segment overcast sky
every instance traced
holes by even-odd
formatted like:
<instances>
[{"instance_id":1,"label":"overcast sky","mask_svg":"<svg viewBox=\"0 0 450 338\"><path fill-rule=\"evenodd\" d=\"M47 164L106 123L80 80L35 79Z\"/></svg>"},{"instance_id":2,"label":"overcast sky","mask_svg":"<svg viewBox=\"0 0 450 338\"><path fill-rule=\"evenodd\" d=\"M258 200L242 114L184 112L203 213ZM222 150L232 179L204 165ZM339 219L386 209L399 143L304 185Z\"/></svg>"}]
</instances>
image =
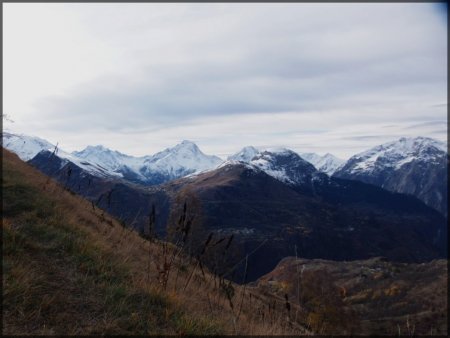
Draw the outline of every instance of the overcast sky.
<instances>
[{"instance_id":1,"label":"overcast sky","mask_svg":"<svg viewBox=\"0 0 450 338\"><path fill-rule=\"evenodd\" d=\"M284 146L299 152L331 153L344 158L373 146L405 136L428 136L447 142L447 14L443 5L418 3L392 4L349 3L291 4L128 4L122 3L22 4L4 3L3 11L3 110L14 122L4 121L4 128L58 142L63 150L71 151L98 144L132 155L152 154L186 139L196 142L204 152L224 157L247 145L262 146Z\"/></svg>"}]
</instances>

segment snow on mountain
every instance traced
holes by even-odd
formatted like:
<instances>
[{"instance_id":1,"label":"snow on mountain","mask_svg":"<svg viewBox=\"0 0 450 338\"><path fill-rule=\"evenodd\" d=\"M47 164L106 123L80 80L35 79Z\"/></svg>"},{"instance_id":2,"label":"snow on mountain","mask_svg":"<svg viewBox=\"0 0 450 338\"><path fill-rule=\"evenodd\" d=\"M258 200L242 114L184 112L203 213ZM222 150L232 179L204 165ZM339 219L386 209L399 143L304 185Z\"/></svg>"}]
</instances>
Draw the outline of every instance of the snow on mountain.
<instances>
[{"instance_id":1,"label":"snow on mountain","mask_svg":"<svg viewBox=\"0 0 450 338\"><path fill-rule=\"evenodd\" d=\"M244 148L236 154L229 156L227 160L223 162L211 170L223 169L225 172L232 170L237 166L243 166L257 173L262 172L286 184L294 186L309 185L314 180L320 179L318 172L313 165L302 158L295 152L285 148L275 147L267 148L260 150L254 147L249 146ZM204 171L188 175L187 177L194 179Z\"/></svg>"},{"instance_id":2,"label":"snow on mountain","mask_svg":"<svg viewBox=\"0 0 450 338\"><path fill-rule=\"evenodd\" d=\"M256 155L249 163L265 172L269 175L285 183L294 185L303 184L310 181L313 174L316 170L313 165L301 158L297 153L285 148L270 148L270 150L265 150Z\"/></svg>"},{"instance_id":3,"label":"snow on mountain","mask_svg":"<svg viewBox=\"0 0 450 338\"><path fill-rule=\"evenodd\" d=\"M380 145L355 155L348 160L346 164L353 163L352 167L347 169L352 173L361 172L371 172L382 167L384 168L389 167L399 169L404 165L413 161L418 160L430 162L436 161L437 157L441 157L443 152L447 152L447 148L444 142L425 137L417 137L415 138L402 138L398 140Z\"/></svg>"},{"instance_id":4,"label":"snow on mountain","mask_svg":"<svg viewBox=\"0 0 450 338\"><path fill-rule=\"evenodd\" d=\"M119 178L123 177L122 173L113 170L107 166L103 165L102 163L92 162L76 156L72 153L67 153L59 149L56 155L62 159L61 167L65 166L66 164L70 162L74 164L89 173L95 176L108 178L109 177L114 177Z\"/></svg>"},{"instance_id":5,"label":"snow on mountain","mask_svg":"<svg viewBox=\"0 0 450 338\"><path fill-rule=\"evenodd\" d=\"M7 132L3 132L2 146L18 155L23 161L29 161L42 151L54 152L56 146L47 141L38 137L31 136L20 134L15 134ZM94 175L103 177L108 176L122 176L107 169L103 167L100 162L96 162L90 163L83 158L67 152L57 147L55 155L62 159L61 166L63 166L69 162L71 162Z\"/></svg>"},{"instance_id":6,"label":"snow on mountain","mask_svg":"<svg viewBox=\"0 0 450 338\"><path fill-rule=\"evenodd\" d=\"M45 150L53 151L55 149L55 145L52 144L47 141L37 137L32 136L20 135L15 134L7 132L3 132L2 142L2 146L7 149L16 154L24 161L28 161L40 152L40 151Z\"/></svg>"},{"instance_id":7,"label":"snow on mountain","mask_svg":"<svg viewBox=\"0 0 450 338\"><path fill-rule=\"evenodd\" d=\"M447 216L447 180L448 154L446 144L440 141L425 137L417 137L415 138L404 138L377 146L353 156L333 174L337 177L355 180L376 185L391 191L413 195Z\"/></svg>"},{"instance_id":8,"label":"snow on mountain","mask_svg":"<svg viewBox=\"0 0 450 338\"><path fill-rule=\"evenodd\" d=\"M133 157L120 153L121 152L111 150L101 145L95 146L87 146L84 150L80 151L75 151L71 153L78 158L83 159L87 161L95 163L100 164L113 170L120 168L127 160L131 160Z\"/></svg>"},{"instance_id":9,"label":"snow on mountain","mask_svg":"<svg viewBox=\"0 0 450 338\"><path fill-rule=\"evenodd\" d=\"M270 147L259 150L256 148L251 146L247 146L235 154L228 157L228 161L225 163L245 163L254 168L260 170L282 182L295 185L305 183L312 177L312 173L316 171L313 165L306 161L293 151L283 147Z\"/></svg>"},{"instance_id":10,"label":"snow on mountain","mask_svg":"<svg viewBox=\"0 0 450 338\"><path fill-rule=\"evenodd\" d=\"M301 157L309 162L314 165L316 169L329 175L331 175L341 166L345 163L345 161L329 153L324 154L326 155L321 156L315 153L300 153Z\"/></svg>"},{"instance_id":11,"label":"snow on mountain","mask_svg":"<svg viewBox=\"0 0 450 338\"><path fill-rule=\"evenodd\" d=\"M143 163L147 156L141 157L133 157L107 148L101 145L95 146L87 146L84 150L71 152L77 159L81 159L87 162L99 166L107 172L114 176L124 177L125 179L129 179L131 174L136 181L145 181L146 179L139 171L143 164Z\"/></svg>"},{"instance_id":12,"label":"snow on mountain","mask_svg":"<svg viewBox=\"0 0 450 338\"><path fill-rule=\"evenodd\" d=\"M193 173L203 171L217 167L223 161L218 157L205 155L192 141L184 141L174 147L166 149L152 156L134 157L112 150L100 145L87 147L83 150L70 153L58 148L56 155L62 159L61 166L65 166L69 161L91 174L102 177L119 177L136 182L148 184L156 184ZM18 155L24 161L30 160L42 151L53 151L56 146L40 138L3 132L3 146Z\"/></svg>"},{"instance_id":13,"label":"snow on mountain","mask_svg":"<svg viewBox=\"0 0 450 338\"><path fill-rule=\"evenodd\" d=\"M71 153L76 157L101 166L110 172L128 179L142 183L149 184L156 184L173 179L185 176L189 174L214 168L223 161L215 156L209 156L202 153L196 144L186 140L171 148L166 149L153 155L149 155L141 157L135 157L111 150L102 146L89 146L82 151Z\"/></svg>"},{"instance_id":14,"label":"snow on mountain","mask_svg":"<svg viewBox=\"0 0 450 338\"><path fill-rule=\"evenodd\" d=\"M129 181L151 185L165 182L174 179L214 169L221 165L244 163L254 169L262 170L271 176L285 183L297 185L307 182L314 178L316 169L329 175L333 174L338 177L361 180L394 191L410 193L420 197L421 191L438 183L433 177L438 174L427 174L425 168L430 172L435 167L445 169L447 149L445 143L424 137L405 138L378 146L356 155L343 164L341 160L330 154L322 156L311 153L304 153L300 156L291 150L283 148L258 149L249 145L230 157L225 162L216 156L205 155L195 143L186 140L175 146L152 155L140 157L134 157L100 146L88 146L84 150L71 153L58 149L56 156L62 159L61 167L70 162L93 175L103 177L119 177ZM55 146L48 141L35 137L4 132L2 141L4 147L16 153L22 160L27 161L33 158L42 151L54 152ZM435 193L433 188L433 197L422 197L434 205L446 200L443 192ZM393 178L393 171L399 177L414 177L413 181L405 179ZM413 163L421 163L417 168L409 169Z\"/></svg>"},{"instance_id":15,"label":"snow on mountain","mask_svg":"<svg viewBox=\"0 0 450 338\"><path fill-rule=\"evenodd\" d=\"M149 173L156 172L165 174L172 177L181 177L191 173L211 169L216 167L223 162L219 157L206 155L200 150L196 144L190 141L184 140L179 144L172 148L168 148L149 157L144 160L142 171Z\"/></svg>"},{"instance_id":16,"label":"snow on mountain","mask_svg":"<svg viewBox=\"0 0 450 338\"><path fill-rule=\"evenodd\" d=\"M227 159L229 160L240 161L248 163L249 162L258 154L259 154L259 150L252 146L247 146L235 154L228 157Z\"/></svg>"}]
</instances>

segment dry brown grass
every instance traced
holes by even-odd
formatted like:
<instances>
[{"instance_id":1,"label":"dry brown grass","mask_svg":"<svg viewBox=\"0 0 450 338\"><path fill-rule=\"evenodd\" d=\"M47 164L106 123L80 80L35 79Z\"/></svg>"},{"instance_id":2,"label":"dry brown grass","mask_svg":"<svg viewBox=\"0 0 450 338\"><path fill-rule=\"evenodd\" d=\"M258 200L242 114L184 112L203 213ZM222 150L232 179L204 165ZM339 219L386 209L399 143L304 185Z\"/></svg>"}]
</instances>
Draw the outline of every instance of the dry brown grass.
<instances>
[{"instance_id":1,"label":"dry brown grass","mask_svg":"<svg viewBox=\"0 0 450 338\"><path fill-rule=\"evenodd\" d=\"M123 226L116 220L97 208L93 208L91 202L65 190L62 186L42 174L7 151L3 150L4 196L2 213L4 254L3 287L3 334L97 334L101 333L120 334L248 334L252 335L271 334L306 334L310 333L296 319L299 309L294 307L287 313L284 299L276 296L263 294L255 287L243 287L227 281L219 281L218 277L210 273L194 259L181 255L174 255L178 248L171 244L154 240L149 241ZM167 257L176 257L166 285L160 283L160 269Z\"/></svg>"},{"instance_id":2,"label":"dry brown grass","mask_svg":"<svg viewBox=\"0 0 450 338\"><path fill-rule=\"evenodd\" d=\"M407 336L420 335L437 335L446 336L448 330L447 317L448 313L447 292L448 279L447 260L436 260L421 264L391 262L383 259L375 258L365 260L340 262L317 259L312 260L290 257L284 259L276 268L259 280L258 285L268 291L281 295L287 292L291 299L297 299L305 310L310 326L315 333L332 334L396 335L400 333Z\"/></svg>"}]
</instances>

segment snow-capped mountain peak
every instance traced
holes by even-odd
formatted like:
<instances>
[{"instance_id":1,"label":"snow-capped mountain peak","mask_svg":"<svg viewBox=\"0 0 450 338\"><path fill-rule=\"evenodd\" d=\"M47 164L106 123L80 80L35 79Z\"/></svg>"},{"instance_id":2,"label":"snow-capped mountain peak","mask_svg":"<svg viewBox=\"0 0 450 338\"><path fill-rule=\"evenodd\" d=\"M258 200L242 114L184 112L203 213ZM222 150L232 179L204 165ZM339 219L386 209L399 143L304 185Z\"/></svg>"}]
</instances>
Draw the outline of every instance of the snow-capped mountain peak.
<instances>
[{"instance_id":1,"label":"snow-capped mountain peak","mask_svg":"<svg viewBox=\"0 0 450 338\"><path fill-rule=\"evenodd\" d=\"M363 171L372 171L381 166L386 167L392 167L399 168L405 164L417 160L433 161L437 156L441 156L443 152L447 152L447 148L444 142L425 137L421 137L409 138L403 137L396 141L385 143L355 155L349 159L348 163L355 162L355 164L352 169L352 172Z\"/></svg>"},{"instance_id":2,"label":"snow-capped mountain peak","mask_svg":"<svg viewBox=\"0 0 450 338\"><path fill-rule=\"evenodd\" d=\"M183 141L175 146L176 147L171 148L172 152L188 152L196 154L200 153L204 155L200 150L198 146L193 142L188 140L183 140Z\"/></svg>"},{"instance_id":3,"label":"snow-capped mountain peak","mask_svg":"<svg viewBox=\"0 0 450 338\"><path fill-rule=\"evenodd\" d=\"M262 150L263 151L268 153L277 154L283 154L296 153L291 150L287 148L283 147L275 146L273 147L267 147Z\"/></svg>"},{"instance_id":4,"label":"snow-capped mountain peak","mask_svg":"<svg viewBox=\"0 0 450 338\"><path fill-rule=\"evenodd\" d=\"M397 142L392 142L392 145L396 143L401 146L397 147L398 148L408 149L410 151L414 151L416 148L420 151L426 150L428 148L435 148L442 151L447 152L448 149L446 144L444 142L427 137L420 136L413 138L408 138L404 137L400 138Z\"/></svg>"},{"instance_id":5,"label":"snow-capped mountain peak","mask_svg":"<svg viewBox=\"0 0 450 338\"><path fill-rule=\"evenodd\" d=\"M99 164L116 173L120 173L133 176L137 181L152 182L158 182L170 179L181 177L191 173L213 168L223 161L219 157L205 155L194 142L184 139L181 143L152 155L140 157L135 157L123 154L117 151L111 150L103 146L88 146L82 151L72 153L76 156L97 164Z\"/></svg>"},{"instance_id":6,"label":"snow-capped mountain peak","mask_svg":"<svg viewBox=\"0 0 450 338\"><path fill-rule=\"evenodd\" d=\"M376 185L391 191L410 194L420 199L443 214L447 216L447 180L448 155L446 143L426 137L409 138L403 137L395 141L382 144L353 156L341 167L333 175L340 178L357 180Z\"/></svg>"},{"instance_id":7,"label":"snow-capped mountain peak","mask_svg":"<svg viewBox=\"0 0 450 338\"><path fill-rule=\"evenodd\" d=\"M345 161L329 153L324 154L326 155L321 156L315 153L301 153L300 156L315 166L316 169L329 175L331 175L339 168L343 165Z\"/></svg>"},{"instance_id":8,"label":"snow-capped mountain peak","mask_svg":"<svg viewBox=\"0 0 450 338\"><path fill-rule=\"evenodd\" d=\"M111 149L107 148L102 145L97 145L95 146L87 146L84 150L80 151L75 151L71 153L81 158L87 158L91 156L95 156L101 154L109 154L110 156L127 157L131 157L127 155Z\"/></svg>"},{"instance_id":9,"label":"snow-capped mountain peak","mask_svg":"<svg viewBox=\"0 0 450 338\"><path fill-rule=\"evenodd\" d=\"M291 150L284 148L267 148L270 150L265 150L256 155L249 163L257 167L265 172L269 175L283 182L296 185L305 183L311 179L312 175L316 170L313 165L301 158L298 154Z\"/></svg>"},{"instance_id":10,"label":"snow-capped mountain peak","mask_svg":"<svg viewBox=\"0 0 450 338\"><path fill-rule=\"evenodd\" d=\"M246 146L236 153L228 157L227 160L238 161L242 162L249 163L257 156L263 153L269 154L287 154L294 153L293 151L284 147L268 147L259 149L255 147L251 146Z\"/></svg>"},{"instance_id":11,"label":"snow-capped mountain peak","mask_svg":"<svg viewBox=\"0 0 450 338\"><path fill-rule=\"evenodd\" d=\"M95 176L108 177L121 177L127 180L147 184L157 184L192 173L207 170L217 167L222 161L218 156L205 155L193 141L184 140L172 148L168 148L154 155L139 157L133 157L105 147L101 145L89 146L82 150L68 153L58 148L57 156L62 159L61 164L63 166L70 162L91 174ZM56 147L52 144L39 138L3 132L2 146L17 154L22 160L27 161L31 160L42 151L53 151Z\"/></svg>"},{"instance_id":12,"label":"snow-capped mountain peak","mask_svg":"<svg viewBox=\"0 0 450 338\"><path fill-rule=\"evenodd\" d=\"M192 141L188 140L184 140L179 144L178 145L186 146L195 147L197 148L197 145Z\"/></svg>"},{"instance_id":13,"label":"snow-capped mountain peak","mask_svg":"<svg viewBox=\"0 0 450 338\"><path fill-rule=\"evenodd\" d=\"M87 146L84 150L80 151L75 151L71 154L78 158L101 166L111 171L116 171L123 166L129 164L128 162L133 159L132 157L113 150L107 148L101 145L94 146Z\"/></svg>"},{"instance_id":14,"label":"snow-capped mountain peak","mask_svg":"<svg viewBox=\"0 0 450 338\"><path fill-rule=\"evenodd\" d=\"M268 147L261 150L251 146L246 146L237 153L228 157L227 164L240 163L244 163L256 169L264 171L267 174L283 182L294 185L303 183L308 181L314 171L316 170L313 165L303 159L295 152L289 149L282 147Z\"/></svg>"},{"instance_id":15,"label":"snow-capped mountain peak","mask_svg":"<svg viewBox=\"0 0 450 338\"><path fill-rule=\"evenodd\" d=\"M195 172L214 168L223 161L219 157L206 155L200 150L196 144L190 141L185 140L171 148L168 148L154 155L149 157L144 162L146 168L142 169L146 172L165 172L167 175L180 177Z\"/></svg>"},{"instance_id":16,"label":"snow-capped mountain peak","mask_svg":"<svg viewBox=\"0 0 450 338\"><path fill-rule=\"evenodd\" d=\"M256 148L252 146L247 146L243 148L238 152L228 157L227 159L233 161L250 162L258 153L259 155L259 150Z\"/></svg>"}]
</instances>

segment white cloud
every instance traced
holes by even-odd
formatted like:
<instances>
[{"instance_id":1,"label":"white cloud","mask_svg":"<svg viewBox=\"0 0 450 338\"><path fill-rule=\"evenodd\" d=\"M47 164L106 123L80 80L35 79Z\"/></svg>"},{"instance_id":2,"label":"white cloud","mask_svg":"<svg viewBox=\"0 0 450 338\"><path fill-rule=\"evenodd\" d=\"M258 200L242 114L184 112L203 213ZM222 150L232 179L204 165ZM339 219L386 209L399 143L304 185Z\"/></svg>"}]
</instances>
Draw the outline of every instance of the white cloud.
<instances>
[{"instance_id":1,"label":"white cloud","mask_svg":"<svg viewBox=\"0 0 450 338\"><path fill-rule=\"evenodd\" d=\"M447 106L438 106L447 100L447 27L435 5L415 3L405 4L274 4L105 4L8 4L3 7L4 25L4 112L12 117L15 130L59 141L70 150L101 143L124 152L139 155L151 153L185 139L192 139L209 153L228 154L245 145L284 145L300 151L330 152L345 157L370 146L402 136L422 135L446 140Z\"/></svg>"}]
</instances>

